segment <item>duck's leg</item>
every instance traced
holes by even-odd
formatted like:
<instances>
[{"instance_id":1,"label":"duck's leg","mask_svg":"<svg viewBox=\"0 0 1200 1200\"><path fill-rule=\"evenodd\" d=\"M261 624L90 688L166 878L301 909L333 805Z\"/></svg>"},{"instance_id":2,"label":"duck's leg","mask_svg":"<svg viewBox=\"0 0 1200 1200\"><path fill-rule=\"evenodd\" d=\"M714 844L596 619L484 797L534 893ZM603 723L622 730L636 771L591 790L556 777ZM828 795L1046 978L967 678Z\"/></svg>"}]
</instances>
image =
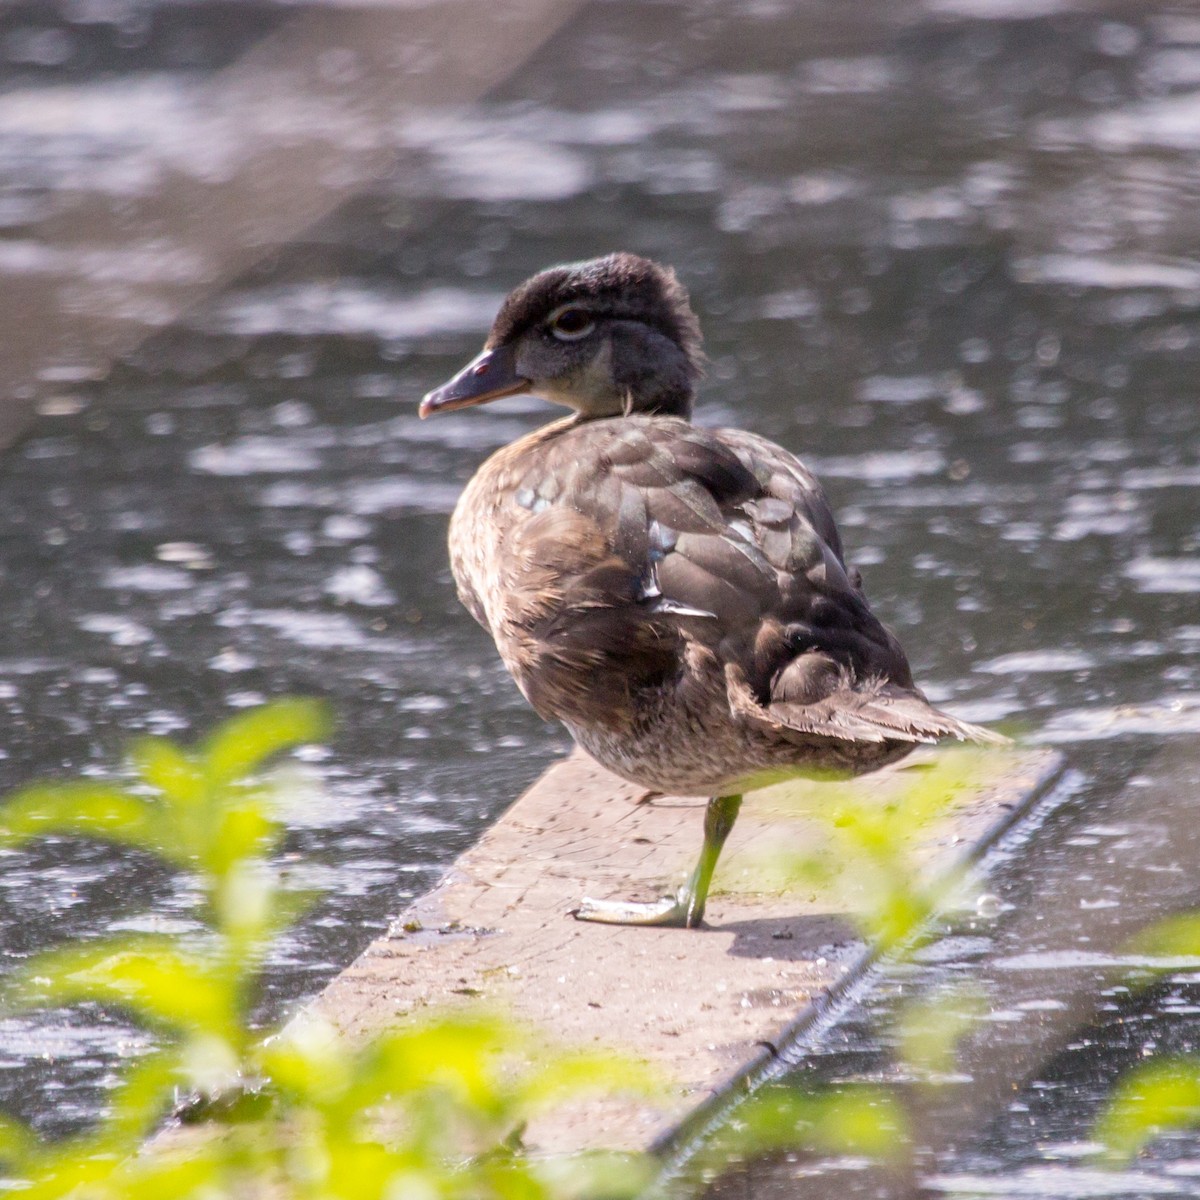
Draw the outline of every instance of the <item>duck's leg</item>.
<instances>
[{"instance_id":1,"label":"duck's leg","mask_svg":"<svg viewBox=\"0 0 1200 1200\"><path fill-rule=\"evenodd\" d=\"M698 863L687 881L675 894L650 903L615 901L600 901L584 898L574 914L580 920L617 924L694 927L701 923L712 877L723 846L736 820L742 801L741 794L713 797L705 808L704 841Z\"/></svg>"}]
</instances>

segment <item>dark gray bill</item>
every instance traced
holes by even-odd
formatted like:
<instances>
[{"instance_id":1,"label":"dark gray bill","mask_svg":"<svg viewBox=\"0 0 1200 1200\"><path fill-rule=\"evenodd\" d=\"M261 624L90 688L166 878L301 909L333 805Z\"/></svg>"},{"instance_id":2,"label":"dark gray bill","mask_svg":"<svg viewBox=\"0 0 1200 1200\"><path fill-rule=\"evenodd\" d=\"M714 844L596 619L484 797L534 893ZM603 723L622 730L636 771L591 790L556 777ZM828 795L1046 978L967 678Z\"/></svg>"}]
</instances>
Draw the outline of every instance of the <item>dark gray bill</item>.
<instances>
[{"instance_id":1,"label":"dark gray bill","mask_svg":"<svg viewBox=\"0 0 1200 1200\"><path fill-rule=\"evenodd\" d=\"M429 392L420 403L419 416L423 419L433 413L484 404L499 398L527 391L531 385L529 380L515 373L515 355L511 348L504 345L485 350L443 385Z\"/></svg>"}]
</instances>

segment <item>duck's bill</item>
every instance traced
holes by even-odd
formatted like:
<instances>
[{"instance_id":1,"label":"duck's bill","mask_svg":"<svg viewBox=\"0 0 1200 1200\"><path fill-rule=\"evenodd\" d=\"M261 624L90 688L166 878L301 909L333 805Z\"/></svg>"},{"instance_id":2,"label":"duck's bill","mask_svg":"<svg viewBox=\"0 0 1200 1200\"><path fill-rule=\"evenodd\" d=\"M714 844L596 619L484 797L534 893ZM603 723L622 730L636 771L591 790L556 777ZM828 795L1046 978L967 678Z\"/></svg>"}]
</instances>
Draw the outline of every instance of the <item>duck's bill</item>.
<instances>
[{"instance_id":1,"label":"duck's bill","mask_svg":"<svg viewBox=\"0 0 1200 1200\"><path fill-rule=\"evenodd\" d=\"M428 393L421 402L418 415L423 419L434 413L484 404L503 397L528 391L531 385L529 380L517 374L515 368L515 355L510 347L499 346L484 351L469 363L446 383Z\"/></svg>"}]
</instances>

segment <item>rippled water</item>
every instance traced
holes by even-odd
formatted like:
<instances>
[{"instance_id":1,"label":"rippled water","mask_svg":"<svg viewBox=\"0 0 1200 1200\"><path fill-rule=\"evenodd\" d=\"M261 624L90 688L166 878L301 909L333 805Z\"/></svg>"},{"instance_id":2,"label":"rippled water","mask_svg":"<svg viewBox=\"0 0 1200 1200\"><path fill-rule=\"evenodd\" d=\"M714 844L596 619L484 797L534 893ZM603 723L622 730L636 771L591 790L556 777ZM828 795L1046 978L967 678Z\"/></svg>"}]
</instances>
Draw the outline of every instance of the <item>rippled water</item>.
<instances>
[{"instance_id":1,"label":"rippled water","mask_svg":"<svg viewBox=\"0 0 1200 1200\"><path fill-rule=\"evenodd\" d=\"M970 720L1005 720L1068 751L1089 795L1107 796L1166 740L1200 733L1200 455L1195 381L1200 349L1200 18L1171 4L1008 0L794 4L552 3L526 27L512 5L508 76L460 85L450 66L420 76L446 39L404 40L404 21L434 19L442 6L335 6L311 63L300 57L321 8L213 4L10 6L0 20L0 329L14 434L0 478L0 703L7 715L0 784L107 770L139 730L192 736L232 710L285 691L329 695L342 720L330 749L308 754L288 848L289 871L329 894L277 954L269 1005L276 1010L311 992L348 959L567 743L528 711L453 596L443 545L446 514L482 456L546 418L528 399L417 423L415 399L475 351L503 291L543 264L625 246L676 264L693 292L712 360L698 419L753 427L798 451L824 478L877 610L899 630L929 695ZM143 858L57 841L6 860L0 900L0 949L13 960L63 937L190 922L188 896ZM0 1026L0 1097L51 1131L73 1126L101 1102L116 1060L143 1045L130 1029L88 1013ZM369 104L373 43L393 54Z\"/></svg>"}]
</instances>

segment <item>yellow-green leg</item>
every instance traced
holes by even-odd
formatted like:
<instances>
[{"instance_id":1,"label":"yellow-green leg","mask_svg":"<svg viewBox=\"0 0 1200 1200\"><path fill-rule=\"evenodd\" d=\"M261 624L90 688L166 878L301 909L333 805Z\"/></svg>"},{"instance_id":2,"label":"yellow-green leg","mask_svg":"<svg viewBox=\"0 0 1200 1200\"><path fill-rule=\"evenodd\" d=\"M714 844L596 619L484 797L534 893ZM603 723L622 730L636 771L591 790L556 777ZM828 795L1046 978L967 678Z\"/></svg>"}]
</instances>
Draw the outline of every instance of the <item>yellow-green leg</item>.
<instances>
[{"instance_id":1,"label":"yellow-green leg","mask_svg":"<svg viewBox=\"0 0 1200 1200\"><path fill-rule=\"evenodd\" d=\"M574 915L581 920L617 924L694 927L701 923L714 870L725 842L735 823L742 801L741 795L717 796L708 802L705 813L703 846L696 866L686 882L675 894L650 903L615 901L600 901L584 898Z\"/></svg>"}]
</instances>

